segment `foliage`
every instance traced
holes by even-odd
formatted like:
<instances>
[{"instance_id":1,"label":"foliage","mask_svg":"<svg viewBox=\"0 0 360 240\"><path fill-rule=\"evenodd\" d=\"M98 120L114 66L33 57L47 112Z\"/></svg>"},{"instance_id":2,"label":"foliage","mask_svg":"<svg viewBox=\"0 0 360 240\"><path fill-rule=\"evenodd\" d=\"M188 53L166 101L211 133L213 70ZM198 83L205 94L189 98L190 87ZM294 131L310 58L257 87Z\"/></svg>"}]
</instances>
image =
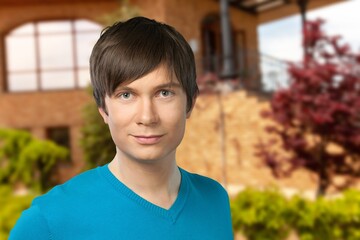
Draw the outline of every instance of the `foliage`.
<instances>
[{"instance_id":1,"label":"foliage","mask_svg":"<svg viewBox=\"0 0 360 240\"><path fill-rule=\"evenodd\" d=\"M306 49L305 57L302 64L290 64L289 71L291 82L289 87L276 92L271 101L271 111L264 113L263 117L269 117L278 125L270 126L266 130L276 138L267 143L260 143L258 155L262 157L267 165L271 168L275 177L282 177L287 176L300 167L310 170L318 175L318 196L323 195L331 184L341 190L351 185L353 179L360 175L360 54L352 53L348 45L340 43L340 36L331 37L326 35L321 28L324 21L318 20L311 22L306 22L304 33L304 41ZM335 176L342 176L345 180L343 185L335 185L333 180ZM275 144L281 145L282 153L272 150ZM284 152L289 154L285 156Z\"/></svg>"},{"instance_id":2,"label":"foliage","mask_svg":"<svg viewBox=\"0 0 360 240\"><path fill-rule=\"evenodd\" d=\"M250 189L247 189L238 195L231 204L233 225L234 229L239 230L249 239L254 240L261 240L265 239L280 240L285 238L289 232L289 226L287 225L286 210L284 207L286 205L286 201L279 192L271 191L262 192Z\"/></svg>"},{"instance_id":3,"label":"foliage","mask_svg":"<svg viewBox=\"0 0 360 240\"><path fill-rule=\"evenodd\" d=\"M125 21L133 17L138 16L140 11L137 7L133 6L129 3L129 0L118 0L119 6L121 6L114 11L110 13L106 14L102 16L98 19L100 23L101 23L105 26L110 26L116 22L120 22Z\"/></svg>"},{"instance_id":4,"label":"foliage","mask_svg":"<svg viewBox=\"0 0 360 240\"><path fill-rule=\"evenodd\" d=\"M276 190L271 190L259 191L252 189L246 189L233 199L231 203L233 226L235 230L241 232L247 239L252 240L262 239L283 240L287 239L291 232L295 232L301 240L316 240L320 239L333 240L351 240L360 239L360 192L355 190L348 190L340 197L333 199L329 199L319 198L314 201L295 196L288 199Z\"/></svg>"},{"instance_id":5,"label":"foliage","mask_svg":"<svg viewBox=\"0 0 360 240\"><path fill-rule=\"evenodd\" d=\"M294 226L302 239L306 240L325 239L359 239L360 235L360 195L358 191L353 190L345 192L344 196L340 198L332 200L327 200L323 198L319 198L316 202L313 203L296 197L290 204L291 212L295 221L293 221Z\"/></svg>"},{"instance_id":6,"label":"foliage","mask_svg":"<svg viewBox=\"0 0 360 240\"><path fill-rule=\"evenodd\" d=\"M84 107L84 118L85 122L81 130L82 131L81 146L83 150L84 154L84 158L87 164L86 168L91 168L105 164L112 160L115 155L115 151L116 149L109 130L107 125L104 122L98 111L96 104L93 101ZM89 93L92 92L92 88L89 88Z\"/></svg>"},{"instance_id":7,"label":"foliage","mask_svg":"<svg viewBox=\"0 0 360 240\"><path fill-rule=\"evenodd\" d=\"M14 185L20 183L36 191L44 191L46 190L55 184L52 180L51 176L56 166L57 161L66 159L68 154L68 150L50 141L36 139L32 137L30 133L24 131L8 129L0 129L0 184L7 184Z\"/></svg>"},{"instance_id":8,"label":"foliage","mask_svg":"<svg viewBox=\"0 0 360 240\"><path fill-rule=\"evenodd\" d=\"M0 185L0 194L1 198L0 199L0 240L8 239L9 232L13 227L20 216L21 212L29 207L33 198L36 196L32 195L25 195L21 196L13 195L12 189L8 186Z\"/></svg>"}]
</instances>

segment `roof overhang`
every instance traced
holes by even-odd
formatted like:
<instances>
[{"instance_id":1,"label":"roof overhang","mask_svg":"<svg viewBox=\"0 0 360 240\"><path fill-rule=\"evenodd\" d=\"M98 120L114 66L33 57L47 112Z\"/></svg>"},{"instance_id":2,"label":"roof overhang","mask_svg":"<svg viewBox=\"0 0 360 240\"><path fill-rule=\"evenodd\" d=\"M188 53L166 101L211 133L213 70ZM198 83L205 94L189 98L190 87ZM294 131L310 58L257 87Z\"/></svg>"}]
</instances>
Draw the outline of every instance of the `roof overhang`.
<instances>
[{"instance_id":1,"label":"roof overhang","mask_svg":"<svg viewBox=\"0 0 360 240\"><path fill-rule=\"evenodd\" d=\"M229 0L230 5L231 5L240 9L247 12L254 14L258 14L264 11L273 9L284 5L289 4L290 0Z\"/></svg>"},{"instance_id":2,"label":"roof overhang","mask_svg":"<svg viewBox=\"0 0 360 240\"><path fill-rule=\"evenodd\" d=\"M278 20L282 18L288 17L300 13L299 4L300 1L306 1L304 0L229 0L230 6L237 8L241 10L258 16L258 23L261 24L272 21ZM347 1L348 0L307 0L307 10L311 10L327 6L336 3Z\"/></svg>"}]
</instances>

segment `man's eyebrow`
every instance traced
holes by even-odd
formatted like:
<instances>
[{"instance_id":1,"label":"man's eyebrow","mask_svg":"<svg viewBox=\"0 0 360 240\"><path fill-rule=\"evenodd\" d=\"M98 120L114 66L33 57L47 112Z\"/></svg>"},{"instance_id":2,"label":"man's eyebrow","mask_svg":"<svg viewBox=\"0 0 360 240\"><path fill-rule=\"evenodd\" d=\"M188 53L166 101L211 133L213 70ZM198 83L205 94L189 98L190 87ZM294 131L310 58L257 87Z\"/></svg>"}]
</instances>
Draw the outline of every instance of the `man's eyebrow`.
<instances>
[{"instance_id":1,"label":"man's eyebrow","mask_svg":"<svg viewBox=\"0 0 360 240\"><path fill-rule=\"evenodd\" d=\"M174 83L171 82L162 84L156 86L155 89L172 88L181 88L181 85L178 83ZM122 86L120 84L120 86L116 88L114 92L123 91L130 91L130 92L134 91L134 89L130 87L126 86L128 85Z\"/></svg>"},{"instance_id":2,"label":"man's eyebrow","mask_svg":"<svg viewBox=\"0 0 360 240\"><path fill-rule=\"evenodd\" d=\"M119 91L133 91L133 89L127 86L118 86L115 90L114 92Z\"/></svg>"},{"instance_id":3,"label":"man's eyebrow","mask_svg":"<svg viewBox=\"0 0 360 240\"><path fill-rule=\"evenodd\" d=\"M181 85L179 83L175 83L171 82L169 83L167 83L161 84L155 87L158 89L165 88L181 88Z\"/></svg>"}]
</instances>

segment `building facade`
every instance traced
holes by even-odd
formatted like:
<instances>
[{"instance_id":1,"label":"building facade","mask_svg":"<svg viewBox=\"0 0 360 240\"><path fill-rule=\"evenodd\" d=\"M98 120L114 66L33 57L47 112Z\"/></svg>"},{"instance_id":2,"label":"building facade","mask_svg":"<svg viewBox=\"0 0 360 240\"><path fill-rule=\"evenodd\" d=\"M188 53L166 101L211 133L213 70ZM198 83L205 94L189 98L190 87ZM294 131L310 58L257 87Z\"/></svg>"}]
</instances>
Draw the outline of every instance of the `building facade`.
<instances>
[{"instance_id":1,"label":"building facade","mask_svg":"<svg viewBox=\"0 0 360 240\"><path fill-rule=\"evenodd\" d=\"M99 19L121 7L120 1L108 0L0 0L0 127L27 130L40 139L50 139L69 148L71 153L71 166L63 168L63 178L65 179L79 172L84 167L83 156L79 143L81 136L81 128L84 122L82 115L83 107L93 99L85 89L89 82L88 67L88 59L92 47L98 37L103 26ZM200 76L208 72L220 73L222 66L221 20L219 12L219 0L131 0L130 4L138 9L141 15L172 25L185 36L195 53L198 75ZM229 7L233 56L238 76L242 76L242 84L250 89L258 89L261 84L259 70L257 25L297 13L297 5L288 1L277 8L261 9L250 8L241 1L231 1L233 5ZM319 7L336 1L317 0L309 2L309 8ZM220 174L214 173L215 179Z\"/></svg>"}]
</instances>

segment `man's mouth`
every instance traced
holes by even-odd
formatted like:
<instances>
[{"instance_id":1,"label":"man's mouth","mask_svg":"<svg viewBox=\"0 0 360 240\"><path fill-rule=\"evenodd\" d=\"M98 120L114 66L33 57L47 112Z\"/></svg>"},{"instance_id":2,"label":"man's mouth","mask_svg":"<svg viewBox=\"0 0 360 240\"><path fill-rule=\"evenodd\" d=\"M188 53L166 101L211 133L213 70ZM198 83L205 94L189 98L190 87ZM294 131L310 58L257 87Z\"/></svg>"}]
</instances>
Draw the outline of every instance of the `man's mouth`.
<instances>
[{"instance_id":1,"label":"man's mouth","mask_svg":"<svg viewBox=\"0 0 360 240\"><path fill-rule=\"evenodd\" d=\"M145 145L150 145L158 143L164 135L132 135L136 141L137 142L140 144Z\"/></svg>"}]
</instances>

